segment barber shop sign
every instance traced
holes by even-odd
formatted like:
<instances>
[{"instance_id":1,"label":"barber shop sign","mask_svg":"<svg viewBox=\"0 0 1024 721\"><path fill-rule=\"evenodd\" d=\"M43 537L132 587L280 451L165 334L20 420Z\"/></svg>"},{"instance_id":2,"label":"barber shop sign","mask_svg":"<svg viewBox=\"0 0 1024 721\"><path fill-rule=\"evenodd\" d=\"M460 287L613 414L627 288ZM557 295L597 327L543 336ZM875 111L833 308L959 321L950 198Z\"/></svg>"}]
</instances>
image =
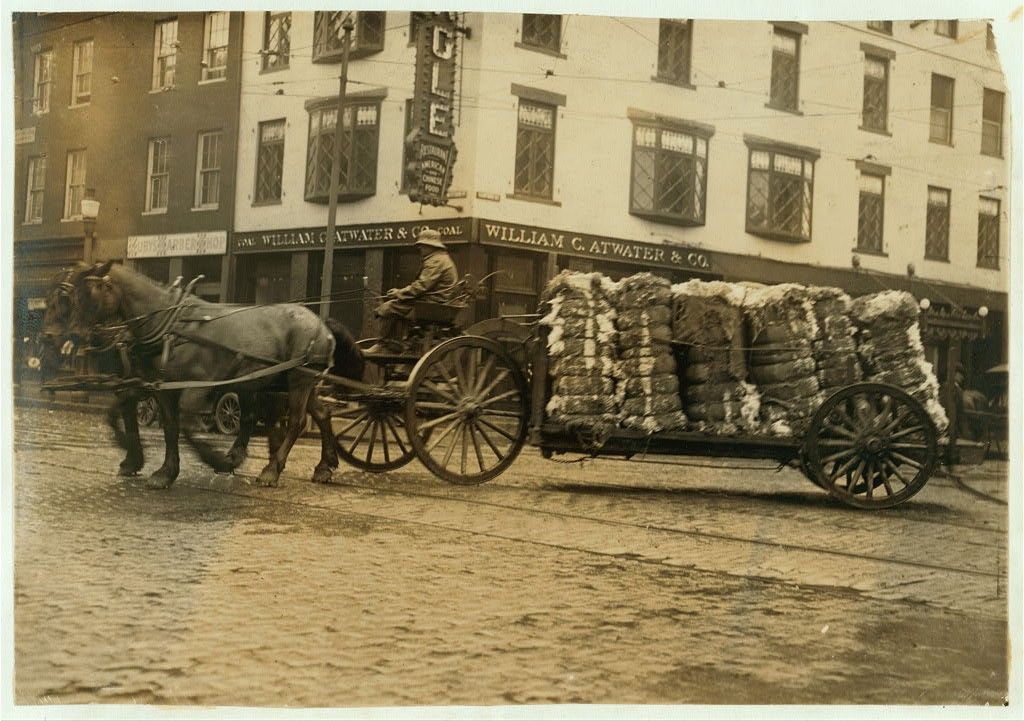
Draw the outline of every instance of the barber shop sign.
<instances>
[{"instance_id":1,"label":"barber shop sign","mask_svg":"<svg viewBox=\"0 0 1024 721\"><path fill-rule=\"evenodd\" d=\"M456 155L453 115L456 62L456 26L454 13L425 13L417 29L413 105L411 109L411 130L405 141L406 179L410 200L419 204L445 205Z\"/></svg>"}]
</instances>

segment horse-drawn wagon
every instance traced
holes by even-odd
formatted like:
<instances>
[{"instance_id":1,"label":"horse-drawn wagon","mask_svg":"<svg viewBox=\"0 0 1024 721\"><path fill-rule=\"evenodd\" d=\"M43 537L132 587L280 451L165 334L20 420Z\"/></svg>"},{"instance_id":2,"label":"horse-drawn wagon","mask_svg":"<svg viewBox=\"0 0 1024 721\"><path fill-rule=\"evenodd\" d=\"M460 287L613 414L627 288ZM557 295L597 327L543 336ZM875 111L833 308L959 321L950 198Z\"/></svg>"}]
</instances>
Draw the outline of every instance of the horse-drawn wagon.
<instances>
[{"instance_id":1,"label":"horse-drawn wagon","mask_svg":"<svg viewBox=\"0 0 1024 721\"><path fill-rule=\"evenodd\" d=\"M416 303L412 328L403 352L365 354L366 370L358 377L339 375L337 369L312 368L300 358L267 358L205 338L202 343L216 350L228 350L254 370L239 376L201 382L129 379L122 381L151 390L200 386L229 388L277 373L288 372L317 378L316 400L329 414L330 441L338 458L367 472L387 472L417 459L435 476L456 484L478 484L497 477L512 464L526 443L536 447L544 457L567 453L634 458L651 455L759 458L798 466L810 480L842 502L860 508L886 508L902 503L921 490L943 458L943 439L927 405L906 390L885 382L849 382L822 395L790 433L746 432L715 433L683 426L655 428L618 423L579 425L551 412L556 397L551 368L561 360L552 353L551 327L538 316L492 319L462 328L456 319L479 290L465 281L457 299L449 304ZM686 354L687 344L670 339L665 344L676 358ZM355 344L367 349L377 339L366 339ZM187 341L196 342L195 334L183 333ZM164 333L182 333L168 326Z\"/></svg>"}]
</instances>

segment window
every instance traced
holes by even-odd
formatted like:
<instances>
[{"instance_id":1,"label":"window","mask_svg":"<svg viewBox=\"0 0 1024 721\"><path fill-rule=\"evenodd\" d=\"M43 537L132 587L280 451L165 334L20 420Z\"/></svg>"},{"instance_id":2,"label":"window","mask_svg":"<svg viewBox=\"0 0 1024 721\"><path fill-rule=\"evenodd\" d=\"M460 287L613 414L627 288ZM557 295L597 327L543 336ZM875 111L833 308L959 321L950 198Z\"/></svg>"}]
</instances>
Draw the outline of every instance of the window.
<instances>
[{"instance_id":1,"label":"window","mask_svg":"<svg viewBox=\"0 0 1024 721\"><path fill-rule=\"evenodd\" d=\"M93 62L93 39L76 42L73 49L73 68L71 105L80 105L89 103L91 99L91 81Z\"/></svg>"},{"instance_id":2,"label":"window","mask_svg":"<svg viewBox=\"0 0 1024 721\"><path fill-rule=\"evenodd\" d=\"M687 20L671 20L661 19L659 26L658 59L658 67L657 78L671 82L686 85L690 84L690 75L692 28L692 22Z\"/></svg>"},{"instance_id":3,"label":"window","mask_svg":"<svg viewBox=\"0 0 1024 721\"><path fill-rule=\"evenodd\" d=\"M981 153L998 157L1002 157L1002 130L1004 107L1004 93L984 88L983 95L982 133Z\"/></svg>"},{"instance_id":4,"label":"window","mask_svg":"<svg viewBox=\"0 0 1024 721\"><path fill-rule=\"evenodd\" d=\"M351 11L314 12L314 42L312 58L313 62L340 62L343 54L343 21L349 14L353 15L354 24L350 49L350 57L359 57L382 51L384 46L385 12Z\"/></svg>"},{"instance_id":5,"label":"window","mask_svg":"<svg viewBox=\"0 0 1024 721\"><path fill-rule=\"evenodd\" d=\"M85 195L86 173L86 151L82 149L68 151L67 159L65 194L65 201L63 218L69 220L81 218L81 202Z\"/></svg>"},{"instance_id":6,"label":"window","mask_svg":"<svg viewBox=\"0 0 1024 721\"><path fill-rule=\"evenodd\" d=\"M893 25L892 21L886 21L877 20L873 21L867 21L867 28L873 30L891 35L893 30Z\"/></svg>"},{"instance_id":7,"label":"window","mask_svg":"<svg viewBox=\"0 0 1024 721\"><path fill-rule=\"evenodd\" d=\"M932 186L928 186L925 257L927 259L947 261L948 257L950 220L950 190Z\"/></svg>"},{"instance_id":8,"label":"window","mask_svg":"<svg viewBox=\"0 0 1024 721\"><path fill-rule=\"evenodd\" d=\"M36 156L28 158L28 168L26 186L26 201L24 223L41 223L42 217L47 160L45 156Z\"/></svg>"},{"instance_id":9,"label":"window","mask_svg":"<svg viewBox=\"0 0 1024 721\"><path fill-rule=\"evenodd\" d=\"M775 28L773 35L773 45L769 105L776 108L792 111L798 110L798 103L800 44L800 36L795 33Z\"/></svg>"},{"instance_id":10,"label":"window","mask_svg":"<svg viewBox=\"0 0 1024 721\"><path fill-rule=\"evenodd\" d=\"M873 253L883 253L884 189L885 176L872 173L862 172L860 176L858 225L858 236L857 249Z\"/></svg>"},{"instance_id":11,"label":"window","mask_svg":"<svg viewBox=\"0 0 1024 721\"><path fill-rule=\"evenodd\" d=\"M290 34L292 18L290 12L272 13L267 11L264 15L264 40L262 56L262 70L267 71L288 68L290 60Z\"/></svg>"},{"instance_id":12,"label":"window","mask_svg":"<svg viewBox=\"0 0 1024 721\"><path fill-rule=\"evenodd\" d=\"M172 88L174 84L174 79L177 49L179 44L177 38L178 23L176 19L156 22L155 29L153 76L153 90Z\"/></svg>"},{"instance_id":13,"label":"window","mask_svg":"<svg viewBox=\"0 0 1024 721\"><path fill-rule=\"evenodd\" d=\"M221 131L200 133L197 145L197 167L195 199L194 207L208 209L217 208L219 203L219 194L221 159L221 143L222 135Z\"/></svg>"},{"instance_id":14,"label":"window","mask_svg":"<svg viewBox=\"0 0 1024 721\"><path fill-rule=\"evenodd\" d=\"M283 119L259 123L259 142L257 162L255 196L254 201L258 203L263 203L280 201L282 197L282 189L284 146L286 121Z\"/></svg>"},{"instance_id":15,"label":"window","mask_svg":"<svg viewBox=\"0 0 1024 721\"><path fill-rule=\"evenodd\" d=\"M666 222L697 226L704 223L708 142L707 135L664 125L637 123L633 129L633 147L630 213Z\"/></svg>"},{"instance_id":16,"label":"window","mask_svg":"<svg viewBox=\"0 0 1024 721\"><path fill-rule=\"evenodd\" d=\"M863 127L872 130L887 131L888 70L889 66L887 59L870 55L865 55L862 121Z\"/></svg>"},{"instance_id":17,"label":"window","mask_svg":"<svg viewBox=\"0 0 1024 721\"><path fill-rule=\"evenodd\" d=\"M156 138L149 141L146 200L145 207L146 212L165 212L168 207L169 185L169 138Z\"/></svg>"},{"instance_id":18,"label":"window","mask_svg":"<svg viewBox=\"0 0 1024 721\"><path fill-rule=\"evenodd\" d=\"M931 93L930 141L952 145L952 122L954 87L954 79L932 73Z\"/></svg>"},{"instance_id":19,"label":"window","mask_svg":"<svg viewBox=\"0 0 1024 721\"><path fill-rule=\"evenodd\" d=\"M357 103L353 102L345 107L343 118L343 139L339 177L339 199L350 200L375 195L379 130L379 104ZM307 153L305 200L313 202L328 202L337 118L337 105L333 104L311 109Z\"/></svg>"},{"instance_id":20,"label":"window","mask_svg":"<svg viewBox=\"0 0 1024 721\"><path fill-rule=\"evenodd\" d=\"M561 15L535 14L523 14L522 31L522 45L527 47L560 53L561 47Z\"/></svg>"},{"instance_id":21,"label":"window","mask_svg":"<svg viewBox=\"0 0 1024 721\"><path fill-rule=\"evenodd\" d=\"M996 199L981 197L978 222L978 238L977 267L995 269L999 269L999 237L1000 215L1000 201Z\"/></svg>"},{"instance_id":22,"label":"window","mask_svg":"<svg viewBox=\"0 0 1024 721\"><path fill-rule=\"evenodd\" d=\"M951 38L957 38L958 28L958 20L935 20L935 34Z\"/></svg>"},{"instance_id":23,"label":"window","mask_svg":"<svg viewBox=\"0 0 1024 721\"><path fill-rule=\"evenodd\" d=\"M210 12L205 15L204 44L201 76L203 81L221 79L226 77L228 43L229 35L229 12Z\"/></svg>"},{"instance_id":24,"label":"window","mask_svg":"<svg viewBox=\"0 0 1024 721\"><path fill-rule=\"evenodd\" d=\"M548 199L553 198L553 179L555 132L555 107L537 103L520 98L518 108L518 123L515 162L514 194L535 198Z\"/></svg>"},{"instance_id":25,"label":"window","mask_svg":"<svg viewBox=\"0 0 1024 721\"><path fill-rule=\"evenodd\" d=\"M751 146L749 158L748 189L747 232L784 240L809 241L811 237L813 180L813 167L817 154L797 155L779 151L759 144Z\"/></svg>"},{"instance_id":26,"label":"window","mask_svg":"<svg viewBox=\"0 0 1024 721\"><path fill-rule=\"evenodd\" d=\"M34 80L33 113L42 114L49 112L53 64L53 50L45 50L35 54L34 65Z\"/></svg>"}]
</instances>

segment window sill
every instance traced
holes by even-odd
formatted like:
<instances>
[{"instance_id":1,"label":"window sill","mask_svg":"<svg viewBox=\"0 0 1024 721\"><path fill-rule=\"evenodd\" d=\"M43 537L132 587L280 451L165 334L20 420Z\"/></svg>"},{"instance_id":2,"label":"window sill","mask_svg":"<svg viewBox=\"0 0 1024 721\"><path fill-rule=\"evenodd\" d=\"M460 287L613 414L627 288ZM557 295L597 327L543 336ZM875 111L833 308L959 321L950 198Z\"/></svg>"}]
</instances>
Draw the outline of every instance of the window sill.
<instances>
[{"instance_id":1,"label":"window sill","mask_svg":"<svg viewBox=\"0 0 1024 721\"><path fill-rule=\"evenodd\" d=\"M200 212L215 211L219 209L219 205L212 205L210 206L205 206L195 207L191 208L191 212Z\"/></svg>"},{"instance_id":2,"label":"window sill","mask_svg":"<svg viewBox=\"0 0 1024 721\"><path fill-rule=\"evenodd\" d=\"M510 199L536 203L553 206L561 207L562 203L549 198L545 198L534 196L525 195L513 193L510 193L505 196Z\"/></svg>"},{"instance_id":3,"label":"window sill","mask_svg":"<svg viewBox=\"0 0 1024 721\"><path fill-rule=\"evenodd\" d=\"M790 114L799 116L803 116L805 114L798 109L790 108L785 107L771 102L765 104L766 108Z\"/></svg>"},{"instance_id":4,"label":"window sill","mask_svg":"<svg viewBox=\"0 0 1024 721\"><path fill-rule=\"evenodd\" d=\"M767 230L754 229L747 227L746 233L767 239L796 244L805 243L810 243L812 239L790 235L785 233L775 232Z\"/></svg>"},{"instance_id":5,"label":"window sill","mask_svg":"<svg viewBox=\"0 0 1024 721\"><path fill-rule=\"evenodd\" d=\"M884 251L858 247L854 247L853 252L863 255L867 255L886 258L890 255Z\"/></svg>"},{"instance_id":6,"label":"window sill","mask_svg":"<svg viewBox=\"0 0 1024 721\"><path fill-rule=\"evenodd\" d=\"M74 216L70 217L61 218L60 223L71 223L84 222L83 216Z\"/></svg>"},{"instance_id":7,"label":"window sill","mask_svg":"<svg viewBox=\"0 0 1024 721\"><path fill-rule=\"evenodd\" d=\"M892 132L885 129L872 128L862 125L858 126L859 130L889 137L892 137Z\"/></svg>"},{"instance_id":8,"label":"window sill","mask_svg":"<svg viewBox=\"0 0 1024 721\"><path fill-rule=\"evenodd\" d=\"M254 201L251 203L251 207L256 207L275 206L282 205L283 202L282 199L270 199L268 200Z\"/></svg>"},{"instance_id":9,"label":"window sill","mask_svg":"<svg viewBox=\"0 0 1024 721\"><path fill-rule=\"evenodd\" d=\"M44 110L46 111L34 111L33 110L32 115L36 117L40 117L49 114L49 110Z\"/></svg>"},{"instance_id":10,"label":"window sill","mask_svg":"<svg viewBox=\"0 0 1024 721\"><path fill-rule=\"evenodd\" d=\"M77 103L69 105L68 108L70 110L78 109L88 107L91 105L91 101L84 101L86 102Z\"/></svg>"},{"instance_id":11,"label":"window sill","mask_svg":"<svg viewBox=\"0 0 1024 721\"><path fill-rule=\"evenodd\" d=\"M978 264L976 267L983 270L999 271L1000 269L998 265L986 265Z\"/></svg>"},{"instance_id":12,"label":"window sill","mask_svg":"<svg viewBox=\"0 0 1024 721\"><path fill-rule=\"evenodd\" d=\"M338 197L338 203L344 203L355 202L370 198L376 195L376 191L356 192L339 192ZM304 201L324 205L329 204L329 199L330 195L327 191L322 194L313 196L304 196Z\"/></svg>"},{"instance_id":13,"label":"window sill","mask_svg":"<svg viewBox=\"0 0 1024 721\"><path fill-rule=\"evenodd\" d=\"M1000 160L1004 160L1004 156L1000 153L988 153L983 150L979 153L983 156Z\"/></svg>"},{"instance_id":14,"label":"window sill","mask_svg":"<svg viewBox=\"0 0 1024 721\"><path fill-rule=\"evenodd\" d=\"M42 225L42 219L22 221L22 226L37 226Z\"/></svg>"},{"instance_id":15,"label":"window sill","mask_svg":"<svg viewBox=\"0 0 1024 721\"><path fill-rule=\"evenodd\" d=\"M687 89L696 90L696 86L687 80L678 80L663 76L654 75L650 78L654 82L665 84Z\"/></svg>"},{"instance_id":16,"label":"window sill","mask_svg":"<svg viewBox=\"0 0 1024 721\"><path fill-rule=\"evenodd\" d=\"M924 260L928 261L941 263L950 264L951 262L948 257L944 258L935 257L931 257L925 256Z\"/></svg>"},{"instance_id":17,"label":"window sill","mask_svg":"<svg viewBox=\"0 0 1024 721\"><path fill-rule=\"evenodd\" d=\"M524 43L520 41L517 41L513 44L518 48L543 54L553 57L563 59L567 58L566 54L554 49Z\"/></svg>"},{"instance_id":18,"label":"window sill","mask_svg":"<svg viewBox=\"0 0 1024 721\"><path fill-rule=\"evenodd\" d=\"M642 210L630 209L629 213L634 216L653 222L686 227L699 227L705 224L705 220L690 218L663 213Z\"/></svg>"},{"instance_id":19,"label":"window sill","mask_svg":"<svg viewBox=\"0 0 1024 721\"><path fill-rule=\"evenodd\" d=\"M144 211L140 214L143 216L147 216L164 215L168 212L166 208L160 209Z\"/></svg>"},{"instance_id":20,"label":"window sill","mask_svg":"<svg viewBox=\"0 0 1024 721\"><path fill-rule=\"evenodd\" d=\"M929 137L929 143L943 146L951 148L955 147L952 141L938 140Z\"/></svg>"},{"instance_id":21,"label":"window sill","mask_svg":"<svg viewBox=\"0 0 1024 721\"><path fill-rule=\"evenodd\" d=\"M147 94L158 94L168 92L176 89L176 86L172 85L173 86L169 86L151 89Z\"/></svg>"},{"instance_id":22,"label":"window sill","mask_svg":"<svg viewBox=\"0 0 1024 721\"><path fill-rule=\"evenodd\" d=\"M227 78L225 77L216 78L206 79L198 81L197 85L200 86L209 85L226 82Z\"/></svg>"}]
</instances>

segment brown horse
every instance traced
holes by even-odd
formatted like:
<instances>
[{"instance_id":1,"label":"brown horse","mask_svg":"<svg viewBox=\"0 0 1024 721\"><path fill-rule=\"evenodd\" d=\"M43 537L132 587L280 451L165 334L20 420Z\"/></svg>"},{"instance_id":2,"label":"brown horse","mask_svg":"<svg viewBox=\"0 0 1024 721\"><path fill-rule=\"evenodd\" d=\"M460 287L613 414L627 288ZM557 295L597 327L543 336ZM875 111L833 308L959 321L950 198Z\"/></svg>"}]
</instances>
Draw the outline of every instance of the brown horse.
<instances>
[{"instance_id":1,"label":"brown horse","mask_svg":"<svg viewBox=\"0 0 1024 721\"><path fill-rule=\"evenodd\" d=\"M75 328L91 328L120 321L126 326L133 363L132 373L146 381L172 384L171 388L158 390L155 395L160 406L166 447L164 463L149 479L150 487L167 488L179 473L180 387L173 386L245 378L233 386L242 399L258 391L286 389L288 397L288 426L279 444L272 444L269 462L259 476L258 483L275 486L308 412L320 428L322 454L312 480L326 483L338 463L330 417L314 393L321 374L331 369L337 357L346 363L337 372L356 379L363 374L363 358L347 331L336 336L316 315L301 305L243 306L210 303L191 296L176 298L174 291L120 265L108 263L78 269L69 281L73 287ZM225 462L232 467L239 462L255 421L254 405L243 408L243 428ZM276 367L280 370L264 374Z\"/></svg>"}]
</instances>

